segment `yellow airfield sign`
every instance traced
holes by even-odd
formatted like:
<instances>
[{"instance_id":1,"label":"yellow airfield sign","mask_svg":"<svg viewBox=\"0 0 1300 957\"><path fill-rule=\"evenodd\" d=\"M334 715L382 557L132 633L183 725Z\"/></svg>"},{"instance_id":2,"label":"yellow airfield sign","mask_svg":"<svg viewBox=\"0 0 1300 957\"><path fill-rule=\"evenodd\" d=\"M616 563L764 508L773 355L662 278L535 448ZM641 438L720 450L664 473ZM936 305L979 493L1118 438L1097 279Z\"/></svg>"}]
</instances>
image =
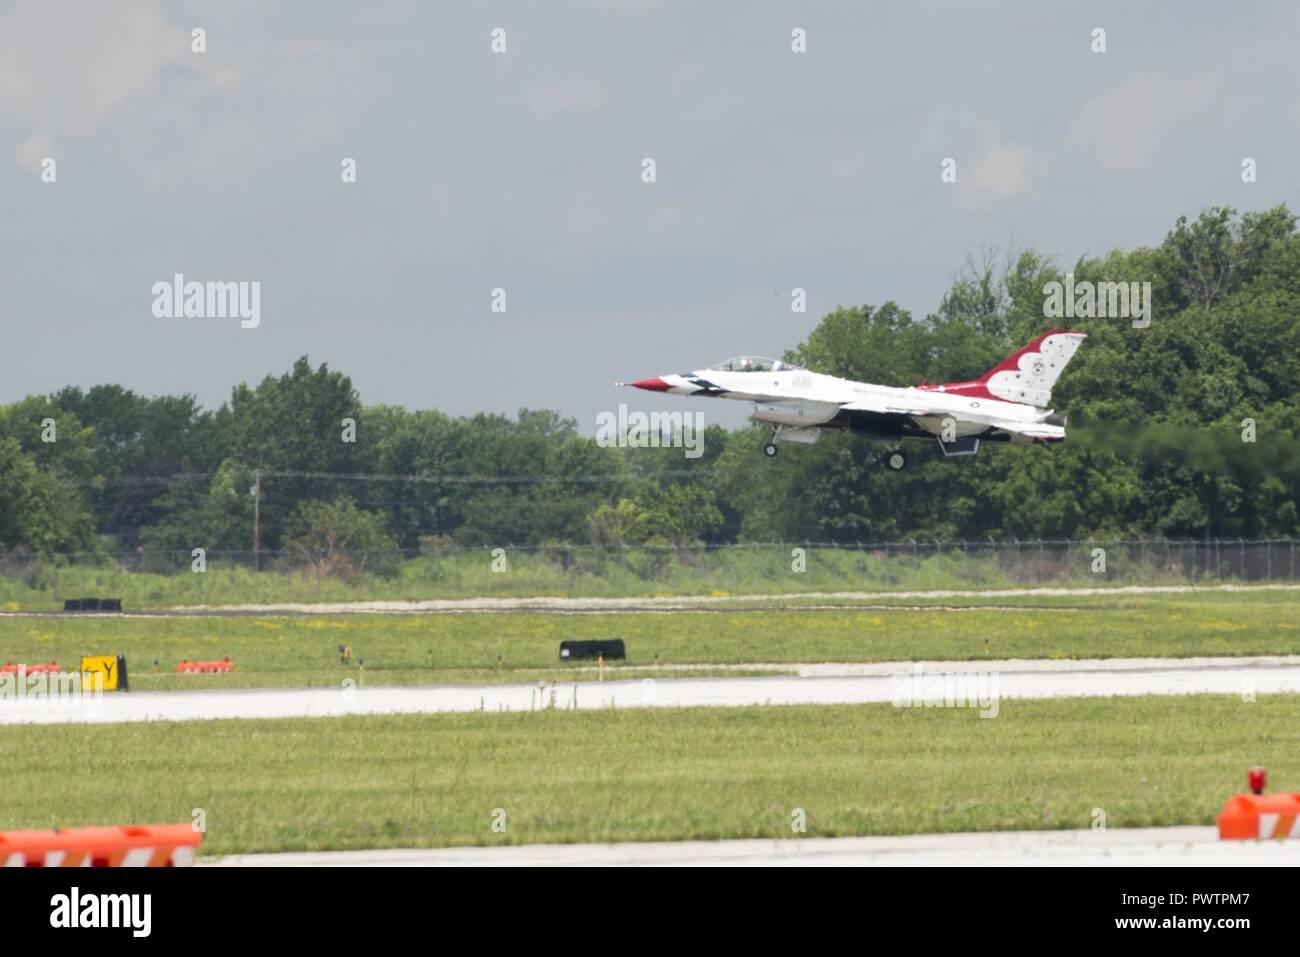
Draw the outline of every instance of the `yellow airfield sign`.
<instances>
[{"instance_id":1,"label":"yellow airfield sign","mask_svg":"<svg viewBox=\"0 0 1300 957\"><path fill-rule=\"evenodd\" d=\"M90 688L94 688L98 682L102 681L102 691L128 690L125 656L118 655L100 655L98 656L83 656L81 660L81 670L84 683Z\"/></svg>"}]
</instances>

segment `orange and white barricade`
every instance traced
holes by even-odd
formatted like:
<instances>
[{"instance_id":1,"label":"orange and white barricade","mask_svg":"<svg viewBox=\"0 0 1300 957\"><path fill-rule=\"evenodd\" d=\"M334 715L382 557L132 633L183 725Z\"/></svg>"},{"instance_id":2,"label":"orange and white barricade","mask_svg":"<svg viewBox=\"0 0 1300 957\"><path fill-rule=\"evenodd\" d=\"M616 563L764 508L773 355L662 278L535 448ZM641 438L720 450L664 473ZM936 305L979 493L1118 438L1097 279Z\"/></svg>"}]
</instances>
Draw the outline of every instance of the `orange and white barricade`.
<instances>
[{"instance_id":1,"label":"orange and white barricade","mask_svg":"<svg viewBox=\"0 0 1300 957\"><path fill-rule=\"evenodd\" d=\"M184 658L176 667L176 673L212 673L229 672L235 667L228 656L219 661L190 661Z\"/></svg>"},{"instance_id":2,"label":"orange and white barricade","mask_svg":"<svg viewBox=\"0 0 1300 957\"><path fill-rule=\"evenodd\" d=\"M138 825L74 828L58 830L21 830L0 832L0 865L8 867L162 867L191 865L203 835L188 824L170 825Z\"/></svg>"},{"instance_id":3,"label":"orange and white barricade","mask_svg":"<svg viewBox=\"0 0 1300 957\"><path fill-rule=\"evenodd\" d=\"M1217 820L1220 838L1226 840L1273 839L1300 838L1300 794L1288 793L1267 794L1238 794L1227 801Z\"/></svg>"},{"instance_id":4,"label":"orange and white barricade","mask_svg":"<svg viewBox=\"0 0 1300 957\"><path fill-rule=\"evenodd\" d=\"M57 674L60 670L58 662L30 665L8 661L0 669L0 674L14 673L12 674L24 673L29 675L44 673Z\"/></svg>"}]
</instances>

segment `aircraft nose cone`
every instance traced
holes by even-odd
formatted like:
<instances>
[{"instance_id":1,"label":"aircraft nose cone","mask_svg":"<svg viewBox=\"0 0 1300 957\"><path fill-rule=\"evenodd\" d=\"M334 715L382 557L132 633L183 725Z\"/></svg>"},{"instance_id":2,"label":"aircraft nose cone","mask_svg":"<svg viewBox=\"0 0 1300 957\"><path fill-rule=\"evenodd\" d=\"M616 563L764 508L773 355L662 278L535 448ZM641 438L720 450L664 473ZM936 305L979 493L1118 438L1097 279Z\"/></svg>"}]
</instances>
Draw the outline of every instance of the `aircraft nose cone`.
<instances>
[{"instance_id":1,"label":"aircraft nose cone","mask_svg":"<svg viewBox=\"0 0 1300 957\"><path fill-rule=\"evenodd\" d=\"M639 380L630 383L631 386L649 391L666 392L671 388L669 384L663 381L661 378L656 377Z\"/></svg>"}]
</instances>

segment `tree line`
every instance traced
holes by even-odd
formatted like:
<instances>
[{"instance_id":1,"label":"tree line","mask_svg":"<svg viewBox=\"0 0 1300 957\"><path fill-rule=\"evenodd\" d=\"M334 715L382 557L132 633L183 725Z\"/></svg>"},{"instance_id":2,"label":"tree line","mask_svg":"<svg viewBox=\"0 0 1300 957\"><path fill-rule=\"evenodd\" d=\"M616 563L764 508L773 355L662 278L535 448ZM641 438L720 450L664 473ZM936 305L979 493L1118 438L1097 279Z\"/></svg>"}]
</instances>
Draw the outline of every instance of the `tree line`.
<instances>
[{"instance_id":1,"label":"tree line","mask_svg":"<svg viewBox=\"0 0 1300 957\"><path fill-rule=\"evenodd\" d=\"M1056 322L1044 317L1045 287L1072 272L1075 282L1151 282L1152 323L1143 329L1116 318L1069 320L1090 335L1055 389L1054 406L1070 420L1067 442L1051 447L988 446L976 457L945 460L936 448L913 447L913 467L898 475L880 467L880 446L836 432L770 460L760 454L769 428L706 429L701 457L686 459L679 448L605 448L568 418L546 409L456 417L435 410L366 404L345 373L301 358L284 374L237 386L218 410L203 409L191 395L144 397L117 385L65 388L0 407L0 545L9 553L250 550L256 522L259 547L306 558L456 545L629 544L1016 538L1295 536L1300 525L1300 242L1294 214L1281 206L1253 214L1217 207L1177 222L1159 246L1083 258L1068 268L1032 250L967 262L932 314L917 318L893 303L837 307L783 357L821 373L898 386L973 378Z\"/></svg>"}]
</instances>

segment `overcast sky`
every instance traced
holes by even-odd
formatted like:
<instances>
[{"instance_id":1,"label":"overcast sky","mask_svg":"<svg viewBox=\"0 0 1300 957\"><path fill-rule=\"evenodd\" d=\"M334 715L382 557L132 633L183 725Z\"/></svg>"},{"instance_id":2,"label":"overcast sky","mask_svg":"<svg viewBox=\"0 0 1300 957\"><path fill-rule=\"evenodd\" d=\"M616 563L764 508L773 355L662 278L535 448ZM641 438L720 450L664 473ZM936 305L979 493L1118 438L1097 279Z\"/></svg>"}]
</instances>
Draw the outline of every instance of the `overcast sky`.
<instances>
[{"instance_id":1,"label":"overcast sky","mask_svg":"<svg viewBox=\"0 0 1300 957\"><path fill-rule=\"evenodd\" d=\"M737 425L749 411L744 403L708 403L614 388L612 382L698 368L738 353L778 355L805 337L834 305L896 301L919 316L933 311L968 251L982 244L1029 246L1071 264L1078 256L1159 242L1177 217L1221 203L1256 210L1284 201L1300 209L1300 12L1294 3L819 2L815 4L625 0L518 3L199 3L0 1L0 316L6 332L0 403L74 384L115 382L145 394L190 392L215 408L235 383L285 371L302 353L351 375L364 400L463 413L554 407L593 432L596 413L618 405L703 410L707 422ZM261 282L261 321L154 318L152 285L180 272L189 280ZM808 312L791 313L791 288L807 289ZM1241 183L1242 158L1258 161L1258 183ZM957 183L940 183L943 158L957 159ZM356 158L357 183L341 182L343 158ZM506 313L490 311L493 288L506 289ZM807 53L791 52L793 29L806 30ZM206 30L206 53L191 51L193 28ZM505 30L506 53L490 50L492 29ZM56 183L41 182L44 158L55 158ZM1092 30L1106 29L1106 53L1093 53ZM655 159L657 182L642 182L643 158Z\"/></svg>"}]
</instances>

